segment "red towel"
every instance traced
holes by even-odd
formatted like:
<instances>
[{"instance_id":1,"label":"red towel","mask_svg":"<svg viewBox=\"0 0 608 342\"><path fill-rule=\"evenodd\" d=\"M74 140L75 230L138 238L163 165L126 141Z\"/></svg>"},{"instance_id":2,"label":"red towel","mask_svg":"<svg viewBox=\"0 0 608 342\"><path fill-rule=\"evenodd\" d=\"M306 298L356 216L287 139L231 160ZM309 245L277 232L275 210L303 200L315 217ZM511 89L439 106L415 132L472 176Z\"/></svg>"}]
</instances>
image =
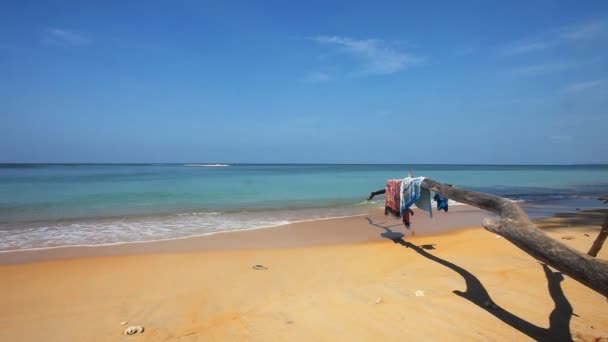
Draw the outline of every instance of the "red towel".
<instances>
[{"instance_id":1,"label":"red towel","mask_svg":"<svg viewBox=\"0 0 608 342\"><path fill-rule=\"evenodd\" d=\"M386 181L385 204L385 209L387 212L389 208L395 216L400 216L400 200L401 196L400 191L402 179L391 179Z\"/></svg>"}]
</instances>

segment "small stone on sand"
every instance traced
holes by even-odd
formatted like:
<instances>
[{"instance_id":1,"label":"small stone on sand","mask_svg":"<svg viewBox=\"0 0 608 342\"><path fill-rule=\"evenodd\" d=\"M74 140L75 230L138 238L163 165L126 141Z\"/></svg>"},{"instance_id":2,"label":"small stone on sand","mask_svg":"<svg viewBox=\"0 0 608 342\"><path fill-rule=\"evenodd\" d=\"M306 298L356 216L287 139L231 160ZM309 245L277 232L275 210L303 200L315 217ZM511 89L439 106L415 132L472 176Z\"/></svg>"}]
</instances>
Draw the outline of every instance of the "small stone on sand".
<instances>
[{"instance_id":1,"label":"small stone on sand","mask_svg":"<svg viewBox=\"0 0 608 342\"><path fill-rule=\"evenodd\" d=\"M125 328L124 334L128 335L132 335L138 333L143 333L144 331L144 327L142 326L131 326L126 329Z\"/></svg>"}]
</instances>

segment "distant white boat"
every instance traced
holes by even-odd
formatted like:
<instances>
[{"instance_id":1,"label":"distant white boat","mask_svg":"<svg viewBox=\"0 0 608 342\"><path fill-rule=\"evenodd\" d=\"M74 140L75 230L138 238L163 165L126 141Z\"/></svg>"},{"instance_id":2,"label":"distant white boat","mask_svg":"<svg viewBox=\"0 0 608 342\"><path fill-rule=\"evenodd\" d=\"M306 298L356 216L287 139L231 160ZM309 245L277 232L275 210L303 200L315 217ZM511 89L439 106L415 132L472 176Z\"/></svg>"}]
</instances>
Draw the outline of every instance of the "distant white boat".
<instances>
[{"instance_id":1,"label":"distant white boat","mask_svg":"<svg viewBox=\"0 0 608 342\"><path fill-rule=\"evenodd\" d=\"M183 166L194 167L227 167L231 165L227 164L186 164Z\"/></svg>"}]
</instances>

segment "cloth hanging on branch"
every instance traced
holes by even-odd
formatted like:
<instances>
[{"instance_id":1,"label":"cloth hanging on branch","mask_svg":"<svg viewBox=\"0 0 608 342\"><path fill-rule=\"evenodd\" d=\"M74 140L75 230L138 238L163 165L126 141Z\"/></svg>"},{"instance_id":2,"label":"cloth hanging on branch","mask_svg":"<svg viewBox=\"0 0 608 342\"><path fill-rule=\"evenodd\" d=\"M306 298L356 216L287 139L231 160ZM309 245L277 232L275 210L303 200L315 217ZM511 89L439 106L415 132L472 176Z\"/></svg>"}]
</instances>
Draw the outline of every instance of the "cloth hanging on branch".
<instances>
[{"instance_id":1,"label":"cloth hanging on branch","mask_svg":"<svg viewBox=\"0 0 608 342\"><path fill-rule=\"evenodd\" d=\"M437 209L438 211L443 210L446 212L448 212L448 199L438 194L435 194L434 199L437 203Z\"/></svg>"},{"instance_id":2,"label":"cloth hanging on branch","mask_svg":"<svg viewBox=\"0 0 608 342\"><path fill-rule=\"evenodd\" d=\"M429 190L420 186L425 177L417 177L415 178L409 177L402 179L400 191L401 195L400 202L400 212L401 214L413 204L416 204L417 207L425 211L428 211L431 218L432 218L432 213L431 194Z\"/></svg>"},{"instance_id":3,"label":"cloth hanging on branch","mask_svg":"<svg viewBox=\"0 0 608 342\"><path fill-rule=\"evenodd\" d=\"M405 227L409 229L411 225L410 220L410 213L413 217L414 213L411 209L407 208L402 214L402 220Z\"/></svg>"},{"instance_id":4,"label":"cloth hanging on branch","mask_svg":"<svg viewBox=\"0 0 608 342\"><path fill-rule=\"evenodd\" d=\"M385 194L385 214L391 213L392 214L399 217L401 216L401 209L400 202L401 196L400 191L402 179L390 179L386 181Z\"/></svg>"}]
</instances>

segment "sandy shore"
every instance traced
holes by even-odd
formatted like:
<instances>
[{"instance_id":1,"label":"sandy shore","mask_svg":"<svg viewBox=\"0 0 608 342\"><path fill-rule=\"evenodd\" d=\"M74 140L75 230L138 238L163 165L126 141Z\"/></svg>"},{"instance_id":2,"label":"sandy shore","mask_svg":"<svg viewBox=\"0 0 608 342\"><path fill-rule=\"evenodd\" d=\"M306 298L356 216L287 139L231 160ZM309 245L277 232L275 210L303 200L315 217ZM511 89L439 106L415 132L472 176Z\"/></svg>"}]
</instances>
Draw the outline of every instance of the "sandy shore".
<instances>
[{"instance_id":1,"label":"sandy shore","mask_svg":"<svg viewBox=\"0 0 608 342\"><path fill-rule=\"evenodd\" d=\"M543 266L508 242L476 226L444 234L411 236L398 222L377 212L366 216L300 223L281 227L148 244L91 248L84 247L18 253L4 253L0 273L0 341L100 341L135 340L225 341L346 340L364 341L443 340L590 340L608 337L608 303L605 298L582 285ZM585 252L599 231L599 226L582 225L600 217L582 214L542 221L550 236ZM122 335L122 321L145 326L145 333L133 336ZM420 218L415 227L417 233L427 227ZM211 247L220 242L226 244L218 251ZM256 264L265 265L267 270L251 269ZM608 252L606 247L598 257L607 259ZM436 227L443 218L431 221Z\"/></svg>"},{"instance_id":2,"label":"sandy shore","mask_svg":"<svg viewBox=\"0 0 608 342\"><path fill-rule=\"evenodd\" d=\"M10 264L81 257L146 254L154 253L208 251L216 250L286 248L319 245L354 243L386 240L378 233L378 228L368 222L368 218L378 222L399 226L400 222L398 218L384 215L383 211L376 208L370 208L366 214L347 218L310 221L275 227L217 233L199 236L164 240L92 246L68 246L49 248L11 251L0 251L0 264ZM479 224L488 213L470 206L460 205L451 207L449 213L437 212L432 220L427 213L415 208L416 213L413 218L413 225L410 230L400 229L407 236L418 234L434 234Z\"/></svg>"}]
</instances>

